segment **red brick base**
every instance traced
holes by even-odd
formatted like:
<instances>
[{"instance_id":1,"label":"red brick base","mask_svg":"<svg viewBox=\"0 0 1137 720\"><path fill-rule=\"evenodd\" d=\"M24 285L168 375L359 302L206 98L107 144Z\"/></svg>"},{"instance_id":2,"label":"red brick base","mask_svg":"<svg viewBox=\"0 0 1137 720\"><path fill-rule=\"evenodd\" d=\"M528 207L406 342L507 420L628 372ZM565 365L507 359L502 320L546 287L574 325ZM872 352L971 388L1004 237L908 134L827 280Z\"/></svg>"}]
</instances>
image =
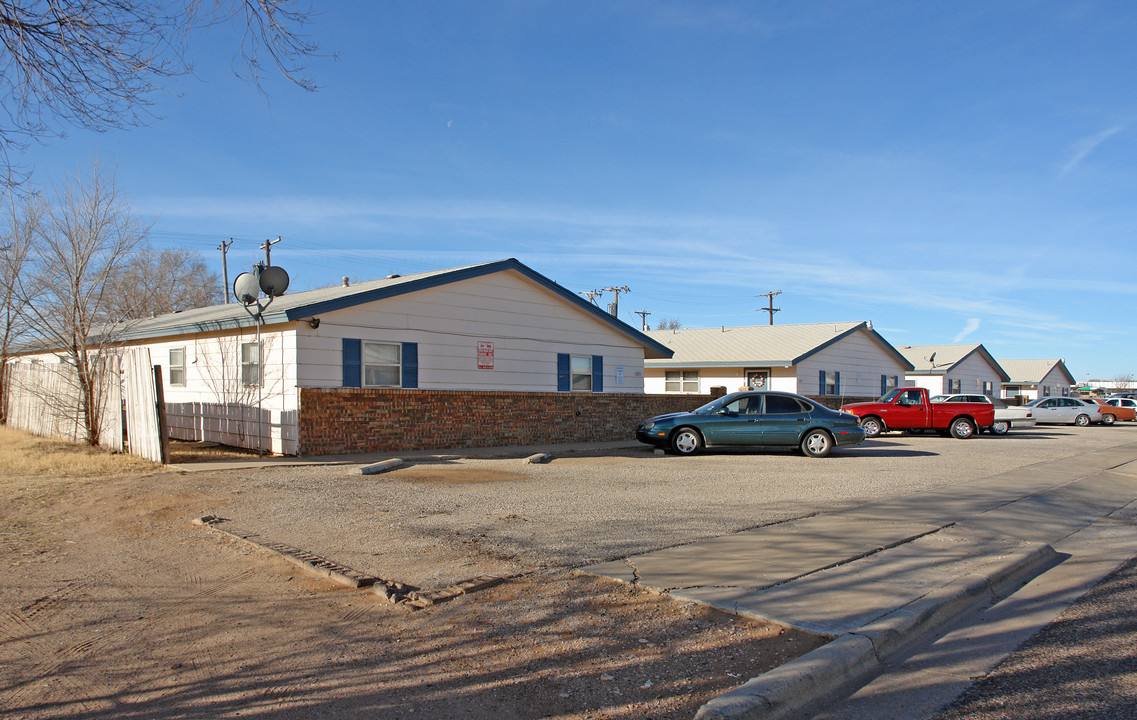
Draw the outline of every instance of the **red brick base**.
<instances>
[{"instance_id":1,"label":"red brick base","mask_svg":"<svg viewBox=\"0 0 1137 720\"><path fill-rule=\"evenodd\" d=\"M334 388L330 389L301 388L300 399L299 455L312 455L430 449L487 447L557 443L632 440L636 426L645 418L669 412L687 411L710 401L707 395L653 395L602 393L594 394L481 391L454 391Z\"/></svg>"}]
</instances>

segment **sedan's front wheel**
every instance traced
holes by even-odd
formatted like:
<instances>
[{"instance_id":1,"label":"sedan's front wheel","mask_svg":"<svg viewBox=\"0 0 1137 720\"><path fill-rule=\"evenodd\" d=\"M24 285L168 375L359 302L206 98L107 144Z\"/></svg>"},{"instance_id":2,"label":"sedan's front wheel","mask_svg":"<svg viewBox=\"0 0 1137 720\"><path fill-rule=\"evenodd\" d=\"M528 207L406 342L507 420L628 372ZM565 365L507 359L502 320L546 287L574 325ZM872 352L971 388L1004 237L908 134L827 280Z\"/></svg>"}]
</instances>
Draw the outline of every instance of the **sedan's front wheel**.
<instances>
[{"instance_id":1,"label":"sedan's front wheel","mask_svg":"<svg viewBox=\"0 0 1137 720\"><path fill-rule=\"evenodd\" d=\"M990 428L990 432L994 435L999 436L1007 434L1010 428L1010 422L1005 420L996 420Z\"/></svg>"},{"instance_id":2,"label":"sedan's front wheel","mask_svg":"<svg viewBox=\"0 0 1137 720\"><path fill-rule=\"evenodd\" d=\"M673 435L671 439L671 444L672 448L677 454L684 455L693 455L698 453L702 449L703 443L701 435L693 428L685 427L677 430Z\"/></svg>"},{"instance_id":3,"label":"sedan's front wheel","mask_svg":"<svg viewBox=\"0 0 1137 720\"><path fill-rule=\"evenodd\" d=\"M833 441L830 435L823 430L818 430L809 431L804 437L801 443L801 449L803 453L809 457L818 458L822 458L828 456L833 446Z\"/></svg>"},{"instance_id":4,"label":"sedan's front wheel","mask_svg":"<svg viewBox=\"0 0 1137 720\"><path fill-rule=\"evenodd\" d=\"M1116 421L1116 417L1111 414L1102 414L1102 425L1113 425Z\"/></svg>"}]
</instances>

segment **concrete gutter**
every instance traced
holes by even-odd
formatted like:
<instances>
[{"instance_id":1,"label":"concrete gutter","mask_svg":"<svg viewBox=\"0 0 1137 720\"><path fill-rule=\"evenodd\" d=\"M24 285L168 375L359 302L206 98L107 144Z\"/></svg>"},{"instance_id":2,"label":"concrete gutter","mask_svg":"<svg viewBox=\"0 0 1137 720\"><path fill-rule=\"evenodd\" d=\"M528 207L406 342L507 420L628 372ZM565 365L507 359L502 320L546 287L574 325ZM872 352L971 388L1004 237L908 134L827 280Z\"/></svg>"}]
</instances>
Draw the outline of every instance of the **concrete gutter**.
<instances>
[{"instance_id":1,"label":"concrete gutter","mask_svg":"<svg viewBox=\"0 0 1137 720\"><path fill-rule=\"evenodd\" d=\"M697 720L781 720L804 716L825 706L875 677L889 660L921 641L934 636L938 630L962 614L989 606L1010 595L1025 583L1057 562L1059 558L1050 545L1024 547L981 571L968 574L858 629L840 636L824 646L759 676L703 705L695 716Z\"/></svg>"}]
</instances>

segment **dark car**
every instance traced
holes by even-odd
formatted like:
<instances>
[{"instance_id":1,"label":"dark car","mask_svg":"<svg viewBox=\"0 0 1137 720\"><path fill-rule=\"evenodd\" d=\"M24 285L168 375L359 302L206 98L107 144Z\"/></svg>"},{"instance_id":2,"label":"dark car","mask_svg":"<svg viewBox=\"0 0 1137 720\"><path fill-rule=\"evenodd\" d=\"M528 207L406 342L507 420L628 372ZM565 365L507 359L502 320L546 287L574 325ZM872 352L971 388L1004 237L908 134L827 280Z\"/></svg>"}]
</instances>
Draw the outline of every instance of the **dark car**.
<instances>
[{"instance_id":1,"label":"dark car","mask_svg":"<svg viewBox=\"0 0 1137 720\"><path fill-rule=\"evenodd\" d=\"M682 455L692 455L707 447L796 447L809 457L826 457L835 446L857 445L866 438L857 416L832 410L794 393L762 391L730 393L690 412L657 416L644 421L636 430L636 440L664 448Z\"/></svg>"}]
</instances>

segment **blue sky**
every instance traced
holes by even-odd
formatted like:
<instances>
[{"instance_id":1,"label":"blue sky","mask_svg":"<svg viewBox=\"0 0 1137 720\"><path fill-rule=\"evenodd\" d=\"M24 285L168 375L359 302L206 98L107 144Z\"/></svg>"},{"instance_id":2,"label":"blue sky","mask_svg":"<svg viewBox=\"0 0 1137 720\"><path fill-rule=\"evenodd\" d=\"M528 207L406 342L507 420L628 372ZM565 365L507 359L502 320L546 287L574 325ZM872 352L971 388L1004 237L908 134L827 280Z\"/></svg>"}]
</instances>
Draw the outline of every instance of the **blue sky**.
<instances>
[{"instance_id":1,"label":"blue sky","mask_svg":"<svg viewBox=\"0 0 1137 720\"><path fill-rule=\"evenodd\" d=\"M146 127L98 134L76 130L20 157L43 185L90 165L92 157L117 166L119 188L154 225L153 244L195 248L220 265L219 243L231 237L230 277L263 257L260 242L280 236L271 258L290 272L293 289L513 257L577 292L621 285L620 318L639 328L637 309L693 327L766 324L764 292L778 290L776 324L868 320L893 345L982 342L996 358L1064 358L1077 380L1137 373L1137 333L1132 332L1137 270L1137 4L1122 2L707 2L490 0L484 3L409 1L320 4L307 34L336 58L318 59L307 72L321 89L313 94L270 80L266 96L233 75L235 38L216 31L198 37L190 52L197 71L154 100L157 118Z\"/></svg>"}]
</instances>

